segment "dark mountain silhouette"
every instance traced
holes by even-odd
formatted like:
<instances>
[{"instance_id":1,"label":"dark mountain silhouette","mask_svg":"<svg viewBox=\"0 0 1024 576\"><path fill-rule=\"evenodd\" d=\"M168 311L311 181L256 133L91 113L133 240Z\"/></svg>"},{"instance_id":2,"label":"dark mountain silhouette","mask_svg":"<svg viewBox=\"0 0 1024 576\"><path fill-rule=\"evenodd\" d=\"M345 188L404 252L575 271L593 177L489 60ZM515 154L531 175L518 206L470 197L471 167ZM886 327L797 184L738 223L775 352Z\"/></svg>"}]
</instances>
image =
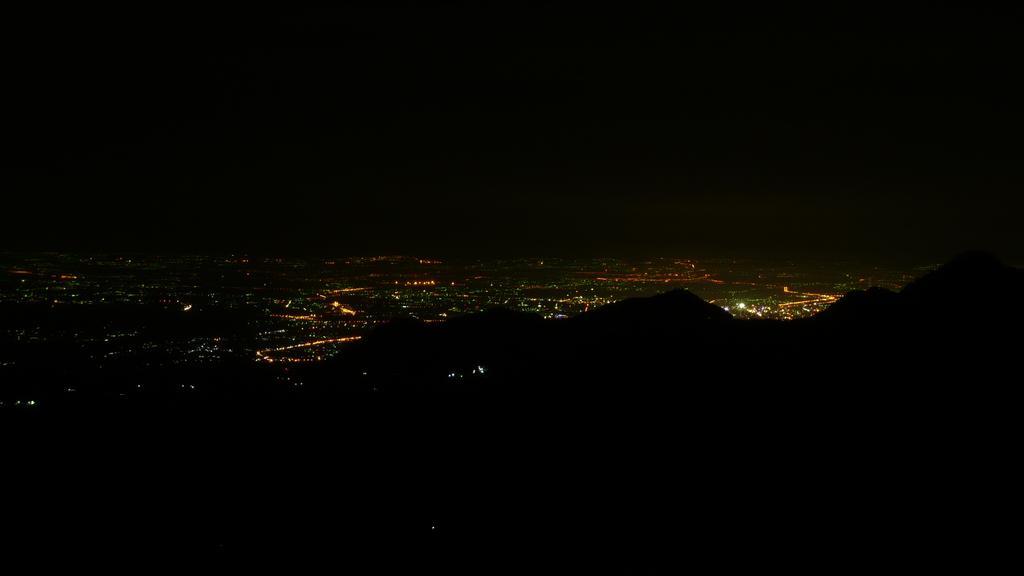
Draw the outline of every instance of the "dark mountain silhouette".
<instances>
[{"instance_id":1,"label":"dark mountain silhouette","mask_svg":"<svg viewBox=\"0 0 1024 576\"><path fill-rule=\"evenodd\" d=\"M968 299L1018 295L1024 281L1024 271L1004 265L992 254L984 252L968 252L959 255L939 268L909 283L901 292L905 296L929 302L936 302L942 299L957 302L962 302Z\"/></svg>"},{"instance_id":2,"label":"dark mountain silhouette","mask_svg":"<svg viewBox=\"0 0 1024 576\"><path fill-rule=\"evenodd\" d=\"M814 316L816 321L827 321L856 323L892 321L900 312L903 301L897 292L882 288L870 288L866 290L858 290L849 293L823 311Z\"/></svg>"},{"instance_id":3,"label":"dark mountain silhouette","mask_svg":"<svg viewBox=\"0 0 1024 576\"><path fill-rule=\"evenodd\" d=\"M687 290L680 289L647 298L632 298L598 308L574 317L571 321L591 328L602 324L621 326L673 326L678 327L687 323L710 321L722 321L731 319L730 315L719 307L707 303Z\"/></svg>"},{"instance_id":4,"label":"dark mountain silhouette","mask_svg":"<svg viewBox=\"0 0 1024 576\"><path fill-rule=\"evenodd\" d=\"M917 322L933 323L937 321L948 322L952 320L969 322L974 324L987 322L1006 323L1019 321L1022 315L1015 303L1024 293L1024 271L1004 265L992 255L984 252L969 252L957 256L948 263L911 282L898 293L876 288L850 293L816 317L821 320L859 322L870 320L890 321L911 319Z\"/></svg>"},{"instance_id":5,"label":"dark mountain silhouette","mask_svg":"<svg viewBox=\"0 0 1024 576\"><path fill-rule=\"evenodd\" d=\"M8 494L32 505L12 512L21 542L55 542L48 530L54 516L64 519L62 545L220 550L237 553L356 551L401 559L422 569L452 571L471 554L485 554L484 567L628 572L666 561L694 566L704 561L740 568L781 563L807 569L845 565L874 566L895 556L918 565L924 558L976 569L997 558L992 549L1009 538L1000 521L1012 512L1019 480L1014 463L1020 395L1014 373L1019 352L1021 273L984 254L961 255L896 292L875 289L851 293L814 318L789 322L738 320L684 290L616 303L564 321L498 309L433 325L405 319L376 330L333 362L286 372L304 383L301 388L275 385L276 371L227 367L195 374L162 375L170 383L201 377L213 391L194 396L156 391L144 401L99 395L86 404L55 404L27 420L19 436L49 463L18 464L25 472ZM80 374L66 369L61 378L94 379L97 389L153 378L148 372ZM112 519L112 527L98 531L91 518ZM52 504L57 511L38 517L38 502ZM91 474L53 474L54 466Z\"/></svg>"}]
</instances>

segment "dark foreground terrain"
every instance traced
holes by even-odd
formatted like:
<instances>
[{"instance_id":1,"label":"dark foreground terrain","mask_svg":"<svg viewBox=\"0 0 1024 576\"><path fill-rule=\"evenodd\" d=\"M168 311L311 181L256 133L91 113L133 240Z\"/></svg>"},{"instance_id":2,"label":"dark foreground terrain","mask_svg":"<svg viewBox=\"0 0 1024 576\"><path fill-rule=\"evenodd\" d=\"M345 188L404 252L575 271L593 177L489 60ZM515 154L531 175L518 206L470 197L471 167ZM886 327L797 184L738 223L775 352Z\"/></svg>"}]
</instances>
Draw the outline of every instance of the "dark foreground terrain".
<instances>
[{"instance_id":1,"label":"dark foreground terrain","mask_svg":"<svg viewBox=\"0 0 1024 576\"><path fill-rule=\"evenodd\" d=\"M431 325L399 321L378 330L329 364L289 369L249 364L174 371L79 370L59 357L35 360L34 369L4 372L3 548L75 556L84 553L107 557L144 553L150 560L210 553L227 558L324 558L339 566L370 561L383 571L396 564L432 571L637 572L665 564L680 569L910 569L935 566L978 569L1003 564L1017 547L1013 524L1019 515L1020 359L1024 273L983 254L966 254L898 291L853 292L812 319L786 322L740 320L684 291L616 303L564 321L499 310ZM10 403L29 394L39 402L30 408ZM148 385L146 394L121 394L140 381ZM82 393L60 393L71 384Z\"/></svg>"}]
</instances>

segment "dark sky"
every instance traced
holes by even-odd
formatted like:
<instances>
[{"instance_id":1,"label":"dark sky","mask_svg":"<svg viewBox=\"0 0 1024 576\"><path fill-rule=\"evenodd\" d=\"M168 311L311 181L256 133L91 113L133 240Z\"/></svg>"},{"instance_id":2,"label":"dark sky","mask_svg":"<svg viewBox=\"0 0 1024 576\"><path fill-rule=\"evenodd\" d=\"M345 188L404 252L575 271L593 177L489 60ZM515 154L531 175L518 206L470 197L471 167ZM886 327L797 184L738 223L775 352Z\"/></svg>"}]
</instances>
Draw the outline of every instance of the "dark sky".
<instances>
[{"instance_id":1,"label":"dark sky","mask_svg":"<svg viewBox=\"0 0 1024 576\"><path fill-rule=\"evenodd\" d=\"M12 147L0 250L37 248L338 254L405 253L440 255L585 254L745 254L932 258L979 246L1016 260L1024 255L1021 221L1024 147L1022 20L1018 10L943 3L834 7L747 7L733 2L715 12L641 7L640 3L420 3L372 2L323 12L180 9L43 9L10 14L5 25L6 132Z\"/></svg>"}]
</instances>

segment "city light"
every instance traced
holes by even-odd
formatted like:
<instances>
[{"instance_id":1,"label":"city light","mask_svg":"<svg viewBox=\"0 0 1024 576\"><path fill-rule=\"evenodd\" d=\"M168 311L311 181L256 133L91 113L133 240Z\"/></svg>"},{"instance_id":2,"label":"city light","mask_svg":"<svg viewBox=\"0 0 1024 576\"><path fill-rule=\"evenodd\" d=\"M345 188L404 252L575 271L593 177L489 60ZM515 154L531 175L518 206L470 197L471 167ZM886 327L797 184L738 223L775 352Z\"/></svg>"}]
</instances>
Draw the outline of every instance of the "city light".
<instances>
[{"instance_id":1,"label":"city light","mask_svg":"<svg viewBox=\"0 0 1024 576\"><path fill-rule=\"evenodd\" d=\"M648 296L683 288L741 319L796 319L818 313L848 291L873 285L898 288L909 278L904 271L861 270L844 265L808 270L788 264L665 258L650 258L641 262L622 259L579 259L531 258L451 263L427 258L394 256L335 258L323 261L192 256L149 258L85 257L69 254L52 254L9 265L0 275L11 280L0 294L0 302L90 307L129 306L139 310L175 309L200 319L220 314L245 316L245 322L223 324L216 332L175 337L147 335L144 323L125 329L112 328L77 335L77 342L103 363L121 359L140 359L149 364L202 364L244 355L268 363L313 362L335 356L344 345L399 317L431 325L497 307L531 313L552 321L569 318L628 298ZM201 269L232 281L198 286L194 280ZM485 366L467 369L466 374L486 375ZM429 266L431 277L423 278L424 266Z\"/></svg>"}]
</instances>

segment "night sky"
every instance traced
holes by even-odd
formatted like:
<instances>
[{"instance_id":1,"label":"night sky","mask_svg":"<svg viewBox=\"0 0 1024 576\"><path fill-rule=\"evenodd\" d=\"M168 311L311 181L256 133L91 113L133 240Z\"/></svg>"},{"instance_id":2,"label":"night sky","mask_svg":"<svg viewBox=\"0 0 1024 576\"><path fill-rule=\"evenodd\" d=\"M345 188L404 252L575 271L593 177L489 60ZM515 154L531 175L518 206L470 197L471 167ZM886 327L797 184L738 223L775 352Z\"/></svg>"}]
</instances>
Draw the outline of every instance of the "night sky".
<instances>
[{"instance_id":1,"label":"night sky","mask_svg":"<svg viewBox=\"0 0 1024 576\"><path fill-rule=\"evenodd\" d=\"M556 255L735 255L944 258L967 248L987 248L1010 260L1024 258L1021 221L1024 147L1023 23L1018 10L943 3L834 7L750 7L730 2L715 12L642 8L639 3L597 4L377 2L325 12L177 9L42 9L9 13L5 23L4 85L9 171L0 248L330 254L404 253L441 256Z\"/></svg>"}]
</instances>

